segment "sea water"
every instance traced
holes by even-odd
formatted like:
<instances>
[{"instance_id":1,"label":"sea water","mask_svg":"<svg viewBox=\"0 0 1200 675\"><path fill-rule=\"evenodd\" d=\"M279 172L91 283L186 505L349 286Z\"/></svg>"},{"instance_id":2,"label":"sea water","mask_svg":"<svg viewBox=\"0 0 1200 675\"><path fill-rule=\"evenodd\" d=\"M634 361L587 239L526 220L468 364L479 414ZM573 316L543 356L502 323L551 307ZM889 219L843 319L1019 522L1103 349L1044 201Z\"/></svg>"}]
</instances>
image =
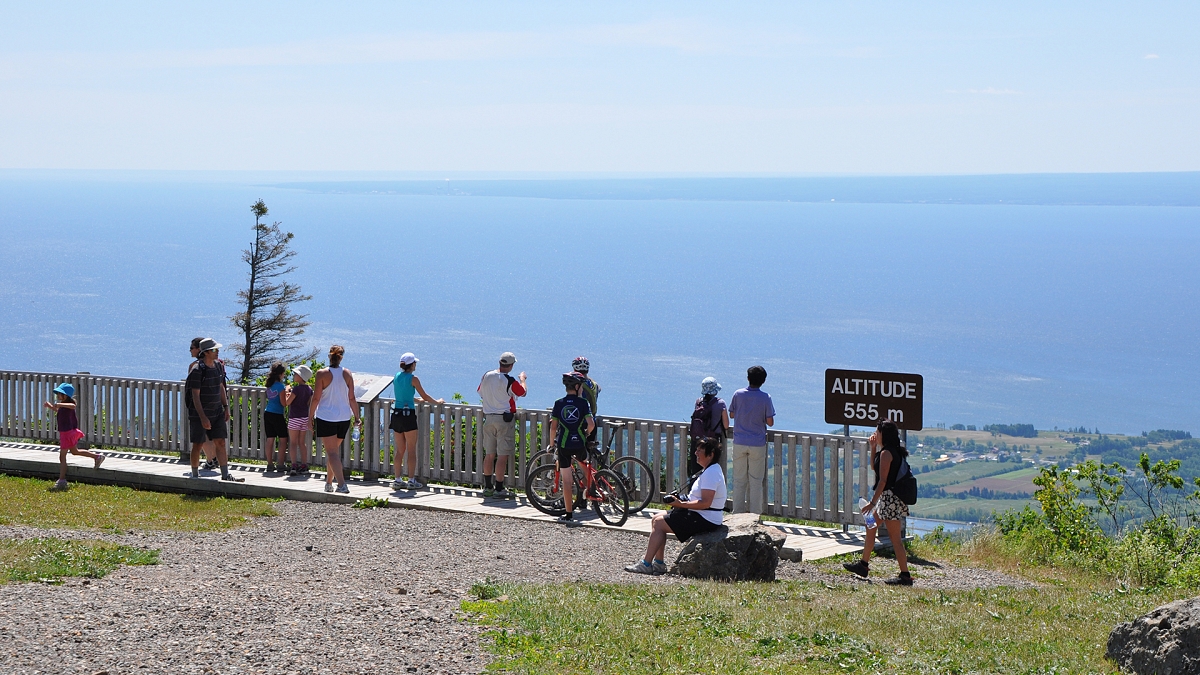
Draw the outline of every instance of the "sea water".
<instances>
[{"instance_id":1,"label":"sea water","mask_svg":"<svg viewBox=\"0 0 1200 675\"><path fill-rule=\"evenodd\" d=\"M1160 427L1200 431L1200 311L1200 212L1197 174L1072 177L697 179L470 181L299 180L266 175L0 173L0 368L180 379L185 375L189 339L210 335L230 348L240 337L228 322L247 279L241 253L252 237L251 203L261 197L294 238L296 271L289 277L314 299L297 307L313 322L305 337L315 346L343 343L350 370L390 375L406 350L421 358L417 373L430 395L447 398L458 391L474 402L476 384L503 351L513 351L531 379L526 407L547 408L562 392L559 378L576 355L586 355L602 388L601 412L684 421L706 375L719 378L726 398L743 385L748 365L765 365L779 428L827 431L822 404L823 371L829 367L921 373L925 377L925 424L1033 423L1040 428L1079 426L1129 434Z\"/></svg>"}]
</instances>

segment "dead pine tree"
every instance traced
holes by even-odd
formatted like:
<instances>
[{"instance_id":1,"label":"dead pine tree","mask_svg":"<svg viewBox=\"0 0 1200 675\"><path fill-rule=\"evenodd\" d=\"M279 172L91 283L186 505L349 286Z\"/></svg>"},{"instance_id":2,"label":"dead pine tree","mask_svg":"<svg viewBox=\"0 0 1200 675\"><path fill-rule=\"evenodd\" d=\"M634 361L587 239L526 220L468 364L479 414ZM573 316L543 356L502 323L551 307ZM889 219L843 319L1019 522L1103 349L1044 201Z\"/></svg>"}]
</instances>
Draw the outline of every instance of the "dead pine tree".
<instances>
[{"instance_id":1,"label":"dead pine tree","mask_svg":"<svg viewBox=\"0 0 1200 675\"><path fill-rule=\"evenodd\" d=\"M266 204L260 199L250 207L255 217L254 240L250 247L242 252L243 261L249 266L248 286L237 294L242 310L230 317L231 323L241 332L242 343L231 347L241 358L240 382L247 383L254 377L265 372L274 359L295 363L308 361L316 356L317 350L298 352L304 346L300 338L310 324L304 314L293 314L291 304L310 300L312 296L304 295L299 287L284 278L296 269L290 262L296 253L290 247L294 234L280 230L280 223L264 224L261 220L269 213Z\"/></svg>"}]
</instances>

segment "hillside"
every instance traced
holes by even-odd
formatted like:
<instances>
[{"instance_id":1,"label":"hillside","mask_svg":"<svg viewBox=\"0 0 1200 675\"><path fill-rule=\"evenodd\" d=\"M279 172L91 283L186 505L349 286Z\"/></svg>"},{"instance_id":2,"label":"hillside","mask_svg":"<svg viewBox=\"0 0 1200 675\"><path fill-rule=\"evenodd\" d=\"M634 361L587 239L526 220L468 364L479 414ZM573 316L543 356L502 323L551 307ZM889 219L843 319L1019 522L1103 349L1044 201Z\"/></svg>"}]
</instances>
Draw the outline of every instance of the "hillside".
<instances>
[{"instance_id":1,"label":"hillside","mask_svg":"<svg viewBox=\"0 0 1200 675\"><path fill-rule=\"evenodd\" d=\"M1117 462L1128 468L1135 467L1141 453L1146 452L1152 461L1177 459L1181 461L1180 475L1189 483L1200 474L1200 439L1193 439L1188 432L1169 430L1148 431L1139 436L1087 433L1082 430L1033 430L1027 425L990 425L991 429L1002 429L1022 434L1014 435L959 425L964 428L935 429L909 435L910 463L918 476L920 499L912 510L914 516L953 520L976 521L993 513L1036 503L1032 498L1035 487L1032 482L1040 467L1053 464L1068 465L1090 458L1108 463Z\"/></svg>"}]
</instances>

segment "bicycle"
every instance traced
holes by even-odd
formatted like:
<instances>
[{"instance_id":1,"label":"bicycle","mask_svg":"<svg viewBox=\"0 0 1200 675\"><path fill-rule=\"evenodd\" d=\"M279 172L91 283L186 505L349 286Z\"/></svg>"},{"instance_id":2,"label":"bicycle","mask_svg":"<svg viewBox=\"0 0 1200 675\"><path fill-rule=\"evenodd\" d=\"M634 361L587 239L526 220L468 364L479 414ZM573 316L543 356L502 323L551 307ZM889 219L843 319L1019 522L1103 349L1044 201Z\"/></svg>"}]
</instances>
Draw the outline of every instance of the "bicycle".
<instances>
[{"instance_id":1,"label":"bicycle","mask_svg":"<svg viewBox=\"0 0 1200 675\"><path fill-rule=\"evenodd\" d=\"M657 478L650 466L644 461L631 455L623 455L610 463L608 459L611 455L611 448L617 434L612 433L602 453L597 443L589 444L589 455L601 469L606 469L616 474L630 499L635 501L629 507L629 513L638 513L648 506L654 494L654 487L658 485ZM553 449L547 449L534 455L529 459L526 484L529 484L528 476L543 463L557 463L557 454ZM615 430L624 427L619 423L605 422L606 425Z\"/></svg>"},{"instance_id":2,"label":"bicycle","mask_svg":"<svg viewBox=\"0 0 1200 675\"><path fill-rule=\"evenodd\" d=\"M576 504L590 502L595 513L608 526L622 526L626 521L630 512L627 494L619 476L609 469L595 468L589 458L583 461L573 458L572 465L573 469L574 493L577 497ZM560 472L556 461L551 464L533 465L526 475L525 491L531 505L547 515L560 516L566 512ZM539 458L547 454L557 454L548 448L534 456Z\"/></svg>"}]
</instances>

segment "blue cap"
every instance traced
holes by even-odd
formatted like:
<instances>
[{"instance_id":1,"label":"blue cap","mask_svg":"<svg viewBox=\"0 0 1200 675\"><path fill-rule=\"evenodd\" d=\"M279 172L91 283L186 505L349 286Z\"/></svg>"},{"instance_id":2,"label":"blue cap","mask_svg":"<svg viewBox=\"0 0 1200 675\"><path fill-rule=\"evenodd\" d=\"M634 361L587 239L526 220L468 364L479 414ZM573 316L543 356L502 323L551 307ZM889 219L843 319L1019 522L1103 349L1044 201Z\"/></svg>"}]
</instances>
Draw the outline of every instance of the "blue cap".
<instances>
[{"instance_id":1,"label":"blue cap","mask_svg":"<svg viewBox=\"0 0 1200 675\"><path fill-rule=\"evenodd\" d=\"M59 393L73 399L75 395L75 389L73 385L69 383L62 383L53 390L55 393Z\"/></svg>"}]
</instances>

